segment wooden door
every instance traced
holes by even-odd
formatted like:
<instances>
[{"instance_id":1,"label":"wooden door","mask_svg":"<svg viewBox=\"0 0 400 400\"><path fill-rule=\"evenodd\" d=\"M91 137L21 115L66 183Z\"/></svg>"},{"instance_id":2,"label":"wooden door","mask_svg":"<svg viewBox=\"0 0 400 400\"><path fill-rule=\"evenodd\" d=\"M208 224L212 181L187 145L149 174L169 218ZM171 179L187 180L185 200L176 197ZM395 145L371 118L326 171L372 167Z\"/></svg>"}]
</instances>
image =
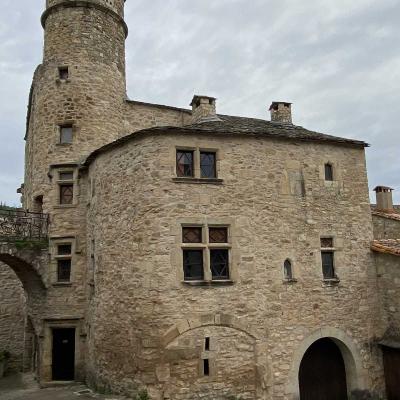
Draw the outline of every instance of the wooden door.
<instances>
[{"instance_id":1,"label":"wooden door","mask_svg":"<svg viewBox=\"0 0 400 400\"><path fill-rule=\"evenodd\" d=\"M346 375L344 361L340 350L336 344L329 338L325 338L319 340L312 344L305 354L301 363L299 374L300 400L348 400L347 392Z\"/></svg>"},{"instance_id":2,"label":"wooden door","mask_svg":"<svg viewBox=\"0 0 400 400\"><path fill-rule=\"evenodd\" d=\"M392 348L387 347L383 347L383 354L384 368L386 384L387 400L400 400L400 350Z\"/></svg>"},{"instance_id":3,"label":"wooden door","mask_svg":"<svg viewBox=\"0 0 400 400\"><path fill-rule=\"evenodd\" d=\"M52 379L56 381L70 381L74 380L75 351L75 328L70 329L53 329L53 338L52 361Z\"/></svg>"}]
</instances>

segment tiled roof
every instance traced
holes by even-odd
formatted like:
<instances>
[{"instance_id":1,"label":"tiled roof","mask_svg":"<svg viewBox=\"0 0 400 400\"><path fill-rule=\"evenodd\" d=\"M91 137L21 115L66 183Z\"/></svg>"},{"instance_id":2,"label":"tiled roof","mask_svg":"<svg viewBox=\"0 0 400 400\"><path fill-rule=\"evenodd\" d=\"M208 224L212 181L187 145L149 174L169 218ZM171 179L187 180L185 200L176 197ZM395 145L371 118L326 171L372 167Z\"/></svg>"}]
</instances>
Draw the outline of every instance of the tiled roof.
<instances>
[{"instance_id":1,"label":"tiled roof","mask_svg":"<svg viewBox=\"0 0 400 400\"><path fill-rule=\"evenodd\" d=\"M259 119L222 115L218 114L216 119L205 119L201 122L180 127L172 126L160 126L146 129L132 133L106 145L96 150L89 155L83 165L89 165L98 154L105 152L112 148L120 146L129 141L135 137L148 134L161 134L165 132L171 132L184 135L195 134L211 134L215 136L222 135L238 135L261 136L286 140L323 143L334 143L351 146L364 147L370 146L362 141L352 139L348 139L320 133L308 130L300 126L289 124L273 122Z\"/></svg>"},{"instance_id":2,"label":"tiled roof","mask_svg":"<svg viewBox=\"0 0 400 400\"><path fill-rule=\"evenodd\" d=\"M373 215L381 217L398 221L400 221L400 214L399 210L395 207L393 212L389 212L381 211L376 210L376 206L371 206L372 214Z\"/></svg>"},{"instance_id":3,"label":"tiled roof","mask_svg":"<svg viewBox=\"0 0 400 400\"><path fill-rule=\"evenodd\" d=\"M391 254L393 255L400 256L400 239L383 239L381 240L376 240L372 241L371 245L371 249L374 251L382 253Z\"/></svg>"}]
</instances>

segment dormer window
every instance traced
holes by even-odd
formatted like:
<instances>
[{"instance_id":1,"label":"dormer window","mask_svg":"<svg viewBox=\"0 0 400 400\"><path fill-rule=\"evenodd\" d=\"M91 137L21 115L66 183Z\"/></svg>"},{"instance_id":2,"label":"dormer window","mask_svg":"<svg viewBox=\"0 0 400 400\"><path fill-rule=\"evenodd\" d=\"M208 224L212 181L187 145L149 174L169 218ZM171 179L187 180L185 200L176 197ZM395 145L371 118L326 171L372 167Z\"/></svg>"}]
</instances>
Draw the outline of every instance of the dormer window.
<instances>
[{"instance_id":1,"label":"dormer window","mask_svg":"<svg viewBox=\"0 0 400 400\"><path fill-rule=\"evenodd\" d=\"M333 181L333 168L332 164L328 163L326 163L324 167L325 175L325 180L328 181Z\"/></svg>"}]
</instances>

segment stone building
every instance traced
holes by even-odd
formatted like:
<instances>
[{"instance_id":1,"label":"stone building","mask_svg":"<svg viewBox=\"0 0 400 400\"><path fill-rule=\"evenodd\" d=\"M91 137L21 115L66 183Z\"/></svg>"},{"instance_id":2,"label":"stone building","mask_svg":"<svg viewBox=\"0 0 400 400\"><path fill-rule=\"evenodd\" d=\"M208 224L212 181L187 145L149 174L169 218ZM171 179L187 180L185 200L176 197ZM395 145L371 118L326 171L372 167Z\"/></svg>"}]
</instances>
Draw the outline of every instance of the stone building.
<instances>
[{"instance_id":1,"label":"stone building","mask_svg":"<svg viewBox=\"0 0 400 400\"><path fill-rule=\"evenodd\" d=\"M124 0L48 0L41 20L45 31L43 63L35 71L29 99L26 136L25 180L21 189L24 211L4 215L0 261L13 269L27 293L26 318L33 331L29 358L40 382L83 380L95 389L132 395L145 387L153 399L317 399L376 398L399 399L400 331L399 295L400 214L391 202L391 188L377 187L377 206L370 207L363 142L314 132L293 124L290 102L272 102L270 121L217 114L215 97L194 96L189 110L128 100L126 95L124 43L128 30L123 18ZM15 238L23 236L23 246Z\"/></svg>"}]
</instances>

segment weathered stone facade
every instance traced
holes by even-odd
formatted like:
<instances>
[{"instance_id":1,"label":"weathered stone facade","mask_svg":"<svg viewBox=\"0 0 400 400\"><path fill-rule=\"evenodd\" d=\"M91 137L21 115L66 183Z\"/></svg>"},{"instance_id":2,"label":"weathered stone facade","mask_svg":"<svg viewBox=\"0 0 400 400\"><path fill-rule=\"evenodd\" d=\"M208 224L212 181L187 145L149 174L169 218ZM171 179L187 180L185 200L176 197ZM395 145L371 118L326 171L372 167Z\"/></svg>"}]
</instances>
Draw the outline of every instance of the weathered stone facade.
<instances>
[{"instance_id":1,"label":"weathered stone facade","mask_svg":"<svg viewBox=\"0 0 400 400\"><path fill-rule=\"evenodd\" d=\"M384 398L385 382L381 349L377 343L398 325L400 313L395 294L398 289L398 257L374 254L370 246L375 234L378 239L386 238L375 215L372 222L363 142L333 137L292 125L290 103L273 102L271 121L217 115L215 98L195 95L190 110L126 100L124 42L128 30L123 20L124 0L49 0L42 21L45 31L44 59L34 75L29 104L26 139L26 164L23 194L24 209L50 214L49 248L34 251L15 248L10 242L0 247L0 259L16 271L27 293L27 316L35 336L31 359L42 383L54 380L56 331L74 329L74 380L84 380L99 390L133 394L146 387L153 399L208 399L238 397L245 399L299 399L299 370L306 349L321 338L330 338L340 350L346 369L347 392L361 391ZM182 250L192 248L181 239L183 226L202 227L203 238L196 248L201 248L205 263L204 280L185 281ZM213 248L206 240L209 227L226 227L229 236L224 248L229 253L229 279L213 280L208 257ZM193 152L193 175L188 177L177 176L177 149ZM331 239L330 253L334 254L335 275L329 278L323 275L321 239ZM204 179L200 164L202 152L216 154L216 176ZM60 279L60 259L70 265L70 276ZM59 130L66 126L72 130L72 139L62 142ZM284 274L284 260L290 260L292 275L289 280ZM62 188L67 184L70 196L64 204ZM332 175L326 179L327 165Z\"/></svg>"}]
</instances>

